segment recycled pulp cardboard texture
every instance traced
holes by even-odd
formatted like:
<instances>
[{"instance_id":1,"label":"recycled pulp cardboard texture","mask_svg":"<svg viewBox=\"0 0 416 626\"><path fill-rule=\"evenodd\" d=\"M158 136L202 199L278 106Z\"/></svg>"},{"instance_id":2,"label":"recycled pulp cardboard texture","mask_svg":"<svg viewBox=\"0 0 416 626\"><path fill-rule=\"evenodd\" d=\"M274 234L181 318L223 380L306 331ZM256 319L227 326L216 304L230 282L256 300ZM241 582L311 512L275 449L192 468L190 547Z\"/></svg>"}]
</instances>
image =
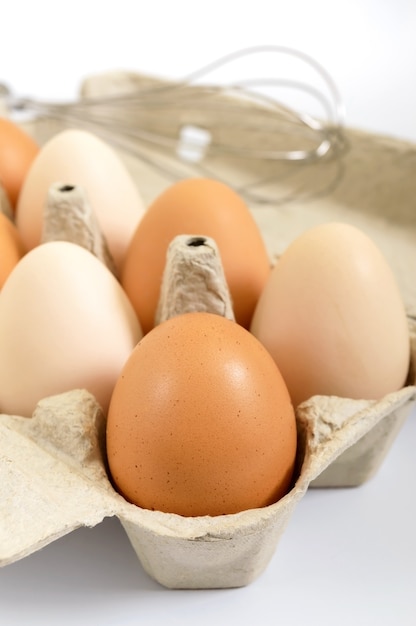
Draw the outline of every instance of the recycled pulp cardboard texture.
<instances>
[{"instance_id":1,"label":"recycled pulp cardboard texture","mask_svg":"<svg viewBox=\"0 0 416 626\"><path fill-rule=\"evenodd\" d=\"M151 576L167 587L198 588L243 586L256 578L267 565L295 507L310 485L335 484L359 484L376 470L416 398L414 364L416 360L415 288L416 262L414 197L416 181L412 174L416 151L413 146L347 130L349 149L344 158L343 176L335 187L321 198L302 200L294 188L290 203L251 207L264 235L272 258L279 255L293 237L310 225L331 219L344 219L361 227L373 237L388 257L396 274L408 312L412 344L412 366L407 387L376 401L367 401L315 396L296 409L299 442L297 470L293 487L280 501L270 506L225 516L188 518L139 508L126 502L112 487L106 470L104 434L106 421L94 398L85 390L77 390L42 400L31 419L0 414L0 565L6 565L26 556L80 526L95 526L106 516L117 516L125 529L142 565ZM167 182L140 160L125 157L147 202L160 191ZM140 84L140 76L119 74L97 79L100 91ZM51 120L37 121L30 129L42 141L62 127ZM312 172L305 168L302 175L305 185L316 185L319 172L324 179L329 175L325 166ZM282 191L277 181L276 196ZM96 90L94 77L89 85ZM358 468L352 473L351 463Z\"/></svg>"},{"instance_id":2,"label":"recycled pulp cardboard texture","mask_svg":"<svg viewBox=\"0 0 416 626\"><path fill-rule=\"evenodd\" d=\"M316 397L298 407L297 414L299 445L297 478L293 487L281 500L270 506L225 516L185 518L177 515L144 510L127 502L113 489L106 473L104 435L105 421L101 410L93 397L85 390L75 390L41 400L32 418L2 415L0 421L0 440L3 446L0 461L0 565L6 565L26 556L80 526L94 526L108 516L117 516L123 525L144 569L164 586L178 588L203 588L243 586L255 579L266 567L295 508L311 481L340 454L360 439L387 416L407 410L415 398L415 388L410 386L384 398L379 402L350 400L333 397Z\"/></svg>"}]
</instances>

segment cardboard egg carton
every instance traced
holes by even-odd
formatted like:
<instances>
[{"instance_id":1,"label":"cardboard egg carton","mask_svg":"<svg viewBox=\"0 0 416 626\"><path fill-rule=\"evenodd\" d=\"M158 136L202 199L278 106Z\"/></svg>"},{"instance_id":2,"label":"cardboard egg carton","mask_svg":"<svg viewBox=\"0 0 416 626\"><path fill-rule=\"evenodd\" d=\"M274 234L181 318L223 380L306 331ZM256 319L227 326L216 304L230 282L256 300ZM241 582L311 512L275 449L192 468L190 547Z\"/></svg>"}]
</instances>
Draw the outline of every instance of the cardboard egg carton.
<instances>
[{"instance_id":1,"label":"cardboard egg carton","mask_svg":"<svg viewBox=\"0 0 416 626\"><path fill-rule=\"evenodd\" d=\"M411 148L408 144L346 129L347 152L342 156L343 177L323 195L319 193L332 175L333 161L302 167L299 180L279 182L280 165L276 164L274 188L269 190L276 203L249 205L264 236L272 262L299 233L316 224L331 220L343 220L362 228L380 247L395 272L408 314L412 355L407 386L377 401L315 396L297 407L298 447L296 469L292 487L282 499L270 506L217 517L187 517L142 509L125 501L113 487L108 472L105 450L105 418L95 399L86 390L74 390L44 399L38 404L32 418L0 414L0 565L7 565L30 554L80 526L96 526L107 516L116 516L121 522L144 569L162 585L172 588L212 588L244 586L254 580L267 566L295 508L309 487L336 487L357 486L372 476L382 462L401 426L416 402L416 219L413 200L416 194L416 180L412 172ZM150 82L148 78L133 74L116 73L87 79L82 88L83 95L97 96L128 91ZM135 178L146 202L150 202L169 182L145 161L123 153L126 164ZM28 128L41 143L63 126L50 118L28 124ZM225 155L214 162L226 172L231 172L242 185L249 175L245 166ZM166 132L174 134L178 128L177 112L173 109L163 121ZM299 192L299 183L315 192L306 200ZM153 115L139 122L153 128ZM291 200L279 201L289 193ZM260 173L263 164L255 163Z\"/></svg>"},{"instance_id":2,"label":"cardboard egg carton","mask_svg":"<svg viewBox=\"0 0 416 626\"><path fill-rule=\"evenodd\" d=\"M0 421L0 440L3 446L0 461L0 565L6 565L26 556L80 526L94 526L109 516L118 516L142 565L149 575L168 588L219 588L243 586L254 580L267 566L296 506L312 481L341 454L361 439L388 416L399 421L404 419L415 397L415 388L408 387L386 397L380 402L354 401L332 397L316 397L300 406L297 412L299 440L296 480L288 494L271 506L218 517L187 517L142 509L126 501L114 490L108 477L105 458L105 422L103 414L93 396L84 390L76 390L44 399L38 405L32 418L2 415Z\"/></svg>"}]
</instances>

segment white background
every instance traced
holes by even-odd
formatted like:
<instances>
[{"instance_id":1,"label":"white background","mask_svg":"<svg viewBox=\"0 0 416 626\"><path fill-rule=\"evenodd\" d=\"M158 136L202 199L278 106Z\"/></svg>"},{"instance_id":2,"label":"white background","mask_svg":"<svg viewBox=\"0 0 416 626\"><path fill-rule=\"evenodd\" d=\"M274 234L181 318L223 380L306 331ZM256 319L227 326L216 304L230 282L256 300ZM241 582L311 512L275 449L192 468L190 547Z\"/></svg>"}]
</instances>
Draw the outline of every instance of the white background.
<instances>
[{"instance_id":1,"label":"white background","mask_svg":"<svg viewBox=\"0 0 416 626\"><path fill-rule=\"evenodd\" d=\"M204 3L187 0L122 0L102 2L95 0L74 0L57 3L45 0L30 1L15 0L1 4L0 81L9 85L17 94L42 98L71 98L76 96L80 80L83 76L112 69L129 69L151 74L179 78L219 57L239 49L262 44L284 45L305 52L324 65L337 84L345 102L348 125L416 140L416 36L416 6L413 0L355 0L336 2L329 0L293 0L285 2L277 0L210 0ZM274 75L280 75L284 60L277 58L271 68Z\"/></svg>"},{"instance_id":2,"label":"white background","mask_svg":"<svg viewBox=\"0 0 416 626\"><path fill-rule=\"evenodd\" d=\"M262 624L338 626L414 626L416 622L416 415L413 411L377 475L362 487L349 490L309 491L298 506L269 567L259 579L242 590L168 591L149 579L140 566L117 520L107 520L95 529L81 529L25 559L0 571L0 623L18 625L80 624L124 626L128 624ZM18 95L61 100L75 98L81 80L90 74L113 69L126 69L178 79L223 55L245 47L268 44L289 46L307 53L323 65L335 80L346 107L346 123L351 126L416 142L416 4L414 0L286 1L216 1L200 2L165 0L101 2L84 1L56 2L15 0L1 4L0 79ZM280 75L280 60L267 71Z\"/></svg>"}]
</instances>

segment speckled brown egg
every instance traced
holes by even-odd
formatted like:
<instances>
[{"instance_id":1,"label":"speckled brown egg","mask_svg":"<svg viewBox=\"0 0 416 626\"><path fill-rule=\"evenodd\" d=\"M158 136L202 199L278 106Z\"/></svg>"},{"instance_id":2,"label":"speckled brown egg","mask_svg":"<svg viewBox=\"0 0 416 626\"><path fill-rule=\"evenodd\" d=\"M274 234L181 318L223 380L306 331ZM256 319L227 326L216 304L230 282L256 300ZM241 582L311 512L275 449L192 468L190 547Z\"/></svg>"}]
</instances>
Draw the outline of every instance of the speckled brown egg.
<instances>
[{"instance_id":1,"label":"speckled brown egg","mask_svg":"<svg viewBox=\"0 0 416 626\"><path fill-rule=\"evenodd\" d=\"M0 289L2 288L4 283L12 270L25 253L25 249L15 224L5 215L0 212Z\"/></svg>"},{"instance_id":2,"label":"speckled brown egg","mask_svg":"<svg viewBox=\"0 0 416 626\"><path fill-rule=\"evenodd\" d=\"M270 272L270 260L260 231L248 207L240 195L227 185L219 181L206 178L190 178L175 183L158 196L148 208L136 229L127 251L122 272L121 281L137 313L144 333L148 332L154 325L155 314L160 292L160 286L165 265L168 246L175 236L183 234L199 234L213 238L218 246L226 278L232 298L234 311L237 322L248 328L254 309Z\"/></svg>"},{"instance_id":3,"label":"speckled brown egg","mask_svg":"<svg viewBox=\"0 0 416 626\"><path fill-rule=\"evenodd\" d=\"M0 116L0 183L4 188L13 210L16 206L22 185L33 162L39 152L39 146L27 132L10 119Z\"/></svg>"},{"instance_id":4,"label":"speckled brown egg","mask_svg":"<svg viewBox=\"0 0 416 626\"><path fill-rule=\"evenodd\" d=\"M215 314L198 312L180 315L158 325L139 342L127 361L115 386L109 408L107 428L107 450L110 472L116 488L129 501L143 508L179 514L185 516L220 515L268 505L280 499L290 487L294 468L297 436L294 412L286 386L272 358L256 338L238 324Z\"/></svg>"}]
</instances>

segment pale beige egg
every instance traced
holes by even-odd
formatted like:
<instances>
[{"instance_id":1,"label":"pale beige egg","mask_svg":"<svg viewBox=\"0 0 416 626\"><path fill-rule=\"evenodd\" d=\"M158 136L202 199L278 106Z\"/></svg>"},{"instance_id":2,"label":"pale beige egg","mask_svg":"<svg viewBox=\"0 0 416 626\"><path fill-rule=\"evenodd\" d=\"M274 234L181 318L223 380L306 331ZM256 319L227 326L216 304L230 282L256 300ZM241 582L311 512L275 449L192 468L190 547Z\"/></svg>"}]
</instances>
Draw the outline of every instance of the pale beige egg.
<instances>
[{"instance_id":1,"label":"pale beige egg","mask_svg":"<svg viewBox=\"0 0 416 626\"><path fill-rule=\"evenodd\" d=\"M93 394L106 412L113 387L125 362L142 335L140 325L130 302L114 276L98 259L85 249L73 243L58 241L43 244L28 252L18 263L9 275L0 293L0 412L27 416L31 416L37 402L44 397L77 388L85 388Z\"/></svg>"},{"instance_id":2,"label":"pale beige egg","mask_svg":"<svg viewBox=\"0 0 416 626\"><path fill-rule=\"evenodd\" d=\"M357 228L343 223L327 223L306 231L290 244L277 263L258 302L251 325L251 331L270 352L284 377L295 406L314 395L334 395L358 399L379 399L388 393L399 389L405 384L409 366L410 344L408 325L404 306L395 277L385 258L370 238Z\"/></svg>"},{"instance_id":3,"label":"pale beige egg","mask_svg":"<svg viewBox=\"0 0 416 626\"><path fill-rule=\"evenodd\" d=\"M121 159L112 147L91 132L77 129L69 129L56 134L43 146L31 165L21 189L16 209L16 224L27 250L39 244L41 239L44 208L49 188L54 183L59 182L82 187L103 231L116 266L120 267L131 238L144 212L144 205L137 186Z\"/></svg>"}]
</instances>

